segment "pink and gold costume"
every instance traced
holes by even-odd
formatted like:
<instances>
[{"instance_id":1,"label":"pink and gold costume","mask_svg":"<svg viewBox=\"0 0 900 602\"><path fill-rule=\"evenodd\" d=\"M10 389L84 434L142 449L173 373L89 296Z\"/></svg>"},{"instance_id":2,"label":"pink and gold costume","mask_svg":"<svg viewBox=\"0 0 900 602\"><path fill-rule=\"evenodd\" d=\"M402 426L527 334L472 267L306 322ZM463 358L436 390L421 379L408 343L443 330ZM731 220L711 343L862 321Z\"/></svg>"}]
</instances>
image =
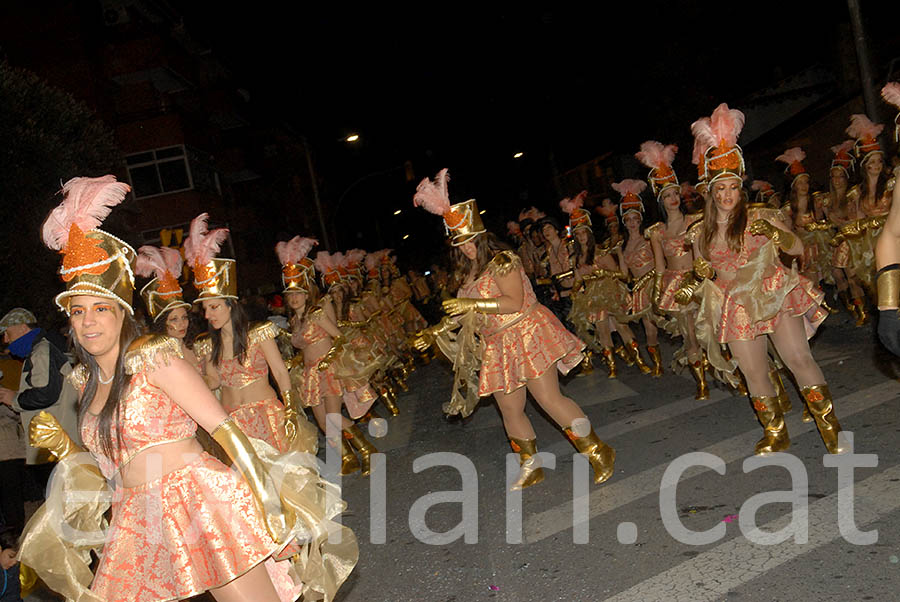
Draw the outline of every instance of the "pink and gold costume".
<instances>
[{"instance_id":1,"label":"pink and gold costume","mask_svg":"<svg viewBox=\"0 0 900 602\"><path fill-rule=\"evenodd\" d=\"M825 295L809 279L785 268L778 258L776 249L765 236L751 234L748 227L754 220L769 217L781 217L777 210L758 209L750 211L747 230L745 229L742 249L738 254L726 247L709 250L709 260L718 275L726 271L737 274L730 281L718 276L715 283L724 294L721 306L721 313L716 330L718 341L722 343L738 340L751 340L761 335L774 332L782 315L804 316L807 327L807 333L810 337L829 313L819 305Z\"/></svg>"},{"instance_id":2,"label":"pink and gold costume","mask_svg":"<svg viewBox=\"0 0 900 602\"><path fill-rule=\"evenodd\" d=\"M631 309L629 319L634 320L641 318L652 311L651 295L653 286L652 272L648 272L636 278L632 291ZM654 265L654 257L650 243L642 239L634 250L629 251L623 248L623 253L626 264L633 275L640 273L648 268L652 269Z\"/></svg>"},{"instance_id":3,"label":"pink and gold costume","mask_svg":"<svg viewBox=\"0 0 900 602\"><path fill-rule=\"evenodd\" d=\"M225 584L267 559L279 548L272 540L261 520L247 520L259 514L250 490L239 475L204 452L189 464L137 487L118 487L114 495L109 533L91 590L104 600L136 602L186 598ZM81 431L86 447L95 457L105 477L114 480L120 469L142 452L157 445L193 438L198 426L169 396L149 382L148 377L166 356L181 357L177 340L161 337L163 341L155 352L131 351L126 358L131 380L121 402L119 428L111 424L111 435L117 446L115 458L104 458L100 451L96 416L86 412Z\"/></svg>"},{"instance_id":4,"label":"pink and gold costume","mask_svg":"<svg viewBox=\"0 0 900 602\"><path fill-rule=\"evenodd\" d=\"M511 252L502 252L495 257L481 276L474 281L461 287L457 294L459 297L480 298L495 298L502 295L496 277L516 271L521 279L524 294L522 310L512 313L482 315L479 331L483 342L478 396L486 396L499 391L509 393L525 385L527 381L541 376L556 363L559 372L566 374L581 362L584 343L567 330L547 308L538 302L518 257Z\"/></svg>"},{"instance_id":5,"label":"pink and gold costume","mask_svg":"<svg viewBox=\"0 0 900 602\"><path fill-rule=\"evenodd\" d=\"M217 368L222 386L237 389L241 389L261 380L267 382L268 372L268 364L261 346L262 341L273 340L278 334L278 328L270 322L266 321L251 325L248 334L248 346L243 360L238 358L220 359ZM284 407L277 397L241 403L235 407L223 406L246 435L266 441L276 449L281 451L285 451L284 428ZM195 342L195 351L200 358L211 356L211 341L205 337Z\"/></svg>"},{"instance_id":6,"label":"pink and gold costume","mask_svg":"<svg viewBox=\"0 0 900 602\"><path fill-rule=\"evenodd\" d=\"M644 234L649 238L658 236L661 247L666 258L676 258L691 254L690 246L686 240L687 229L693 224L702 219L702 213L693 215L686 215L684 219L684 231L673 237L666 236L665 224L660 222L648 228ZM662 290L658 306L661 311L673 313L685 311L686 306L678 303L675 299L676 292L681 288L683 278L693 270L689 267L685 270L672 270L667 267L663 274L661 286Z\"/></svg>"}]
</instances>

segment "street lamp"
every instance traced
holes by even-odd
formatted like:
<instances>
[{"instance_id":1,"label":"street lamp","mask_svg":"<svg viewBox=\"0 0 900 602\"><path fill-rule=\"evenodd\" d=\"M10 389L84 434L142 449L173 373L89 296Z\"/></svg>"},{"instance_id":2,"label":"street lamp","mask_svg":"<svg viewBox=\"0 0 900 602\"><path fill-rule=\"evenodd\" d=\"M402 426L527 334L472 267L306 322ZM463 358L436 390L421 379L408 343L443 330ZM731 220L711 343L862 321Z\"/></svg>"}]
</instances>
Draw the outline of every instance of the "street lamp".
<instances>
[{"instance_id":1,"label":"street lamp","mask_svg":"<svg viewBox=\"0 0 900 602\"><path fill-rule=\"evenodd\" d=\"M348 135L345 139L346 142L350 143L358 141L360 137L359 135L354 133L355 134Z\"/></svg>"},{"instance_id":2,"label":"street lamp","mask_svg":"<svg viewBox=\"0 0 900 602\"><path fill-rule=\"evenodd\" d=\"M399 210L394 211L393 215L400 215L402 211L403 210L397 209Z\"/></svg>"},{"instance_id":3,"label":"street lamp","mask_svg":"<svg viewBox=\"0 0 900 602\"><path fill-rule=\"evenodd\" d=\"M516 152L513 156L514 159L518 159L523 157L525 153L521 152Z\"/></svg>"},{"instance_id":4,"label":"street lamp","mask_svg":"<svg viewBox=\"0 0 900 602\"><path fill-rule=\"evenodd\" d=\"M486 213L486 210L483 209L482 211L481 209L479 213L482 215Z\"/></svg>"},{"instance_id":5,"label":"street lamp","mask_svg":"<svg viewBox=\"0 0 900 602\"><path fill-rule=\"evenodd\" d=\"M407 234L402 237L402 240L404 240L408 239L410 235L408 234Z\"/></svg>"}]
</instances>

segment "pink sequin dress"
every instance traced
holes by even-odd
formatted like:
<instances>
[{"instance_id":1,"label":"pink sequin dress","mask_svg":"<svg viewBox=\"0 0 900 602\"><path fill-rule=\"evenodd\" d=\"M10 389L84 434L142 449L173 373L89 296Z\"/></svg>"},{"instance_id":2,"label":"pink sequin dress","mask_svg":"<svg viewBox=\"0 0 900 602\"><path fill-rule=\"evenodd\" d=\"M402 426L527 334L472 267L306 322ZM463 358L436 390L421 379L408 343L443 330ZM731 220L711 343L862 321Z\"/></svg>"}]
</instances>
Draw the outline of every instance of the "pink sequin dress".
<instances>
[{"instance_id":1,"label":"pink sequin dress","mask_svg":"<svg viewBox=\"0 0 900 602\"><path fill-rule=\"evenodd\" d=\"M517 313L483 314L484 324L479 333L482 338L482 363L479 375L478 395L482 397L499 391L510 393L525 385L527 381L538 378L555 365L561 373L566 374L581 362L584 343L566 329L550 310L538 302L518 257L511 252L503 252L495 258L480 277L460 288L456 296L468 298L497 298L502 294L497 282L498 275L515 271L521 280L524 295L522 307Z\"/></svg>"}]
</instances>

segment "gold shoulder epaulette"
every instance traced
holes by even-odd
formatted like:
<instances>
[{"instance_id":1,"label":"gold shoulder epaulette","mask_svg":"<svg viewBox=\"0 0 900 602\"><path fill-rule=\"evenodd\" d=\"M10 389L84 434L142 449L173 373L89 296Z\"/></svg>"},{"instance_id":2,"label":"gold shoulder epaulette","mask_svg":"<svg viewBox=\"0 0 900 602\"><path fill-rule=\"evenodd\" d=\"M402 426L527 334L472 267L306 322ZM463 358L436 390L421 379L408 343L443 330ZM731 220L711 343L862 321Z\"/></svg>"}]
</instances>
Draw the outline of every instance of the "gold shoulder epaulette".
<instances>
[{"instance_id":1,"label":"gold shoulder epaulette","mask_svg":"<svg viewBox=\"0 0 900 602\"><path fill-rule=\"evenodd\" d=\"M644 238L648 240L652 240L654 238L662 235L664 230L665 226L662 222L657 222L652 225L646 228L644 232Z\"/></svg>"},{"instance_id":2,"label":"gold shoulder epaulette","mask_svg":"<svg viewBox=\"0 0 900 602\"><path fill-rule=\"evenodd\" d=\"M192 348L195 355L199 358L211 356L213 346L211 336L207 333L203 333L195 338Z\"/></svg>"},{"instance_id":3,"label":"gold shoulder epaulette","mask_svg":"<svg viewBox=\"0 0 900 602\"><path fill-rule=\"evenodd\" d=\"M748 216L749 221L750 223L757 219L773 220L778 221L785 221L787 219L784 208L780 209L765 207L760 207L758 208L753 208ZM785 205L790 209L789 204Z\"/></svg>"},{"instance_id":4,"label":"gold shoulder epaulette","mask_svg":"<svg viewBox=\"0 0 900 602\"><path fill-rule=\"evenodd\" d=\"M845 201L854 200L858 198L860 194L859 185L855 184L848 189L845 197Z\"/></svg>"},{"instance_id":5,"label":"gold shoulder epaulette","mask_svg":"<svg viewBox=\"0 0 900 602\"><path fill-rule=\"evenodd\" d=\"M887 180L886 185L886 190L889 191L893 191L895 184L896 177L892 176Z\"/></svg>"},{"instance_id":6,"label":"gold shoulder epaulette","mask_svg":"<svg viewBox=\"0 0 900 602\"><path fill-rule=\"evenodd\" d=\"M145 370L154 370L163 365L167 365L172 357L183 358L180 341L172 337L159 334L149 334L140 336L132 342L125 355L125 367L126 373L132 375Z\"/></svg>"},{"instance_id":7,"label":"gold shoulder epaulette","mask_svg":"<svg viewBox=\"0 0 900 602\"><path fill-rule=\"evenodd\" d=\"M252 324L248 332L248 339L250 346L266 340L276 339L279 331L278 326L267 320Z\"/></svg>"},{"instance_id":8,"label":"gold shoulder epaulette","mask_svg":"<svg viewBox=\"0 0 900 602\"><path fill-rule=\"evenodd\" d=\"M520 260L518 256L511 251L503 251L494 256L489 265L491 272L499 276L504 276L519 268L520 266Z\"/></svg>"},{"instance_id":9,"label":"gold shoulder epaulette","mask_svg":"<svg viewBox=\"0 0 900 602\"><path fill-rule=\"evenodd\" d=\"M704 219L698 219L687 227L685 235L685 241L689 244L695 243L703 231L703 227Z\"/></svg>"},{"instance_id":10,"label":"gold shoulder epaulette","mask_svg":"<svg viewBox=\"0 0 900 602\"><path fill-rule=\"evenodd\" d=\"M75 390L81 393L86 385L89 376L87 367L83 364L79 363L74 368L66 377Z\"/></svg>"}]
</instances>

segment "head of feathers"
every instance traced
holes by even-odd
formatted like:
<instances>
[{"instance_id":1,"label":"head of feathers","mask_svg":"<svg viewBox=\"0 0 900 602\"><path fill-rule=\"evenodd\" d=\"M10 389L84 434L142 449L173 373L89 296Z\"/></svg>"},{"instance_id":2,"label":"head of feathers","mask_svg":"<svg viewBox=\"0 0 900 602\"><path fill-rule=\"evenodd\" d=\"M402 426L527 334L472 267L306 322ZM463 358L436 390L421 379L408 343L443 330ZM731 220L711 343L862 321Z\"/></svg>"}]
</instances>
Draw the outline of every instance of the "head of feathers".
<instances>
[{"instance_id":1,"label":"head of feathers","mask_svg":"<svg viewBox=\"0 0 900 602\"><path fill-rule=\"evenodd\" d=\"M850 136L856 139L855 149L856 156L861 166L871 157L877 154L881 154L882 150L877 138L883 130L884 125L874 123L865 114L853 114L850 119L850 123L845 132Z\"/></svg>"},{"instance_id":2,"label":"head of feathers","mask_svg":"<svg viewBox=\"0 0 900 602\"><path fill-rule=\"evenodd\" d=\"M807 171L803 163L806 157L806 153L799 147L793 147L788 149L781 155L777 156L775 160L786 164L785 173L791 175L793 179L792 184L800 176L804 176L808 177Z\"/></svg>"},{"instance_id":3,"label":"head of feathers","mask_svg":"<svg viewBox=\"0 0 900 602\"><path fill-rule=\"evenodd\" d=\"M679 186L677 177L672 167L675 155L678 149L676 145L664 145L659 142L651 140L642 143L640 149L635 156L641 163L650 169L648 176L654 195L658 198L667 188Z\"/></svg>"},{"instance_id":4,"label":"head of feathers","mask_svg":"<svg viewBox=\"0 0 900 602\"><path fill-rule=\"evenodd\" d=\"M184 247L185 257L188 263L196 272L199 267L206 266L221 251L221 244L226 240L229 230L225 228L218 228L211 231L208 230L208 213L202 213L191 221L188 237L184 240Z\"/></svg>"},{"instance_id":5,"label":"head of feathers","mask_svg":"<svg viewBox=\"0 0 900 602\"><path fill-rule=\"evenodd\" d=\"M282 266L293 265L300 264L308 255L313 246L317 245L318 241L312 238L302 237L298 235L287 241L278 242L275 246L275 252Z\"/></svg>"},{"instance_id":6,"label":"head of feathers","mask_svg":"<svg viewBox=\"0 0 900 602\"><path fill-rule=\"evenodd\" d=\"M643 214L644 208L640 195L648 186L644 181L632 179L627 179L612 184L612 188L622 195L619 207L622 217L630 212L636 211Z\"/></svg>"},{"instance_id":7,"label":"head of feathers","mask_svg":"<svg viewBox=\"0 0 900 602\"><path fill-rule=\"evenodd\" d=\"M42 238L46 246L53 250L65 251L71 234L84 234L99 227L114 207L121 203L131 189L128 184L116 181L115 175L108 175L96 178L76 177L69 180L62 187L63 200L48 216L42 226Z\"/></svg>"},{"instance_id":8,"label":"head of feathers","mask_svg":"<svg viewBox=\"0 0 900 602\"><path fill-rule=\"evenodd\" d=\"M744 161L742 151L737 144L737 140L743 128L745 117L741 111L730 108L723 102L713 112L709 118L702 118L692 124L691 129L695 139L695 153L706 147L703 162L706 185L710 186L717 180L729 178L741 178L745 171Z\"/></svg>"},{"instance_id":9,"label":"head of feathers","mask_svg":"<svg viewBox=\"0 0 900 602\"><path fill-rule=\"evenodd\" d=\"M161 296L182 294L182 289L177 280L182 275L183 261L181 254L177 249L166 247L157 247L150 245L139 247L135 267L136 274L146 277L154 277L160 282L156 290Z\"/></svg>"}]
</instances>

